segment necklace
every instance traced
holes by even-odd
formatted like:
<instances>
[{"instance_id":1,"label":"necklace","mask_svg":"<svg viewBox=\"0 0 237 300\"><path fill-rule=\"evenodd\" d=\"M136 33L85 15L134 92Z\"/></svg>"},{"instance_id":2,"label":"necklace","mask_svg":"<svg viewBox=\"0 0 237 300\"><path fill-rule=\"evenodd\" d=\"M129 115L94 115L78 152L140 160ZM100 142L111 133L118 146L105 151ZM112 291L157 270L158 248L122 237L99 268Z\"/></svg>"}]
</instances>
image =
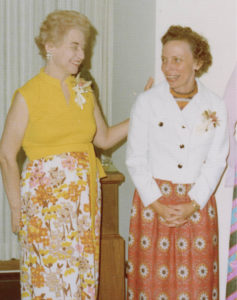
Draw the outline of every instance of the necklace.
<instances>
[{"instance_id":1,"label":"necklace","mask_svg":"<svg viewBox=\"0 0 237 300\"><path fill-rule=\"evenodd\" d=\"M170 91L173 97L175 98L190 99L196 94L197 94L198 90L198 88L196 82L195 83L194 89L191 92L187 93L179 93L170 88Z\"/></svg>"}]
</instances>

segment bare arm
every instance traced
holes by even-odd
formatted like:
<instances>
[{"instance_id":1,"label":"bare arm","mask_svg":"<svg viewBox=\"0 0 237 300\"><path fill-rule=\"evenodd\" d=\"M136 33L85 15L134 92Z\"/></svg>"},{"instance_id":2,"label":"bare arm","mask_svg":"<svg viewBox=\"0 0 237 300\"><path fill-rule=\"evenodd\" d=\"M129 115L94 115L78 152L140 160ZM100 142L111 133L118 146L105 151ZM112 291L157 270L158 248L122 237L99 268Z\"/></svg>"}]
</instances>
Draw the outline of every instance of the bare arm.
<instances>
[{"instance_id":1,"label":"bare arm","mask_svg":"<svg viewBox=\"0 0 237 300\"><path fill-rule=\"evenodd\" d=\"M20 179L19 170L16 158L22 142L24 135L25 130L28 122L28 109L24 99L21 94L17 93L15 97L14 101L8 113L2 137L0 143L0 164L1 168L4 187L6 192L10 207L11 211L12 227L12 232L17 232L19 229L20 207L21 207L20 200Z\"/></svg>"},{"instance_id":2,"label":"bare arm","mask_svg":"<svg viewBox=\"0 0 237 300\"><path fill-rule=\"evenodd\" d=\"M97 131L95 136L94 139L94 143L97 147L105 150L110 148L117 144L118 143L126 137L128 133L128 129L129 121L128 119L116 125L109 127L107 125L104 120L99 107L95 99L95 103L94 114L95 118L97 127Z\"/></svg>"},{"instance_id":3,"label":"bare arm","mask_svg":"<svg viewBox=\"0 0 237 300\"><path fill-rule=\"evenodd\" d=\"M95 98L95 107L94 114L96 122L97 127L97 131L95 136L94 139L94 143L97 147L105 150L108 149L112 147L118 143L126 137L128 133L129 119L126 120L122 122L111 127L108 127L103 118L99 107ZM147 82L144 88L145 91L151 88L154 83L154 80L151 76L147 81Z\"/></svg>"}]
</instances>

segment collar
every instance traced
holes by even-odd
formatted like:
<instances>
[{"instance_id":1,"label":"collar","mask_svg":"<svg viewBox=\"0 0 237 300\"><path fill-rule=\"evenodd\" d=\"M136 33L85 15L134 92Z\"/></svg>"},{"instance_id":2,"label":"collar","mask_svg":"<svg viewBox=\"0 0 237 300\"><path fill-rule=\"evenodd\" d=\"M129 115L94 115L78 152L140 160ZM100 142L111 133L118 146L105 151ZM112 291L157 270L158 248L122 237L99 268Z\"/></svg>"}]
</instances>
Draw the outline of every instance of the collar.
<instances>
[{"instance_id":1,"label":"collar","mask_svg":"<svg viewBox=\"0 0 237 300\"><path fill-rule=\"evenodd\" d=\"M170 87L170 92L174 98L181 99L192 99L194 95L196 95L198 92L198 87L196 82L195 80L195 84L194 88L191 92L187 93L180 93L176 92L172 89Z\"/></svg>"},{"instance_id":2,"label":"collar","mask_svg":"<svg viewBox=\"0 0 237 300\"><path fill-rule=\"evenodd\" d=\"M60 80L47 74L45 71L45 68L41 68L40 71L39 75L42 80L47 82L48 83L58 87L61 88L61 84ZM65 81L66 83L72 86L75 86L76 84L75 76L71 75L65 79Z\"/></svg>"}]
</instances>

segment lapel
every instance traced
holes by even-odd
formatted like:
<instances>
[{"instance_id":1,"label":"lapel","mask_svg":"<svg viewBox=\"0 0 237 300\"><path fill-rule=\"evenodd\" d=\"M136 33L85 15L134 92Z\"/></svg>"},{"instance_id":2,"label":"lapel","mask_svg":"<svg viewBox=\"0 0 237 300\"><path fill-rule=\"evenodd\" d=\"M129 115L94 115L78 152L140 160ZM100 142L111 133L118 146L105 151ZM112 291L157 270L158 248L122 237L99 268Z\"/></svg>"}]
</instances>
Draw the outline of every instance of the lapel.
<instances>
[{"instance_id":1,"label":"lapel","mask_svg":"<svg viewBox=\"0 0 237 300\"><path fill-rule=\"evenodd\" d=\"M202 84L197 80L198 88L198 92L193 98L190 102L190 103L185 106L183 110L181 110L173 97L169 91L168 83L167 86L165 96L166 99L165 104L165 109L170 120L174 123L175 127L179 128L184 125L188 130L191 133L196 127L201 120L202 113L208 108L208 99L206 99Z\"/></svg>"}]
</instances>

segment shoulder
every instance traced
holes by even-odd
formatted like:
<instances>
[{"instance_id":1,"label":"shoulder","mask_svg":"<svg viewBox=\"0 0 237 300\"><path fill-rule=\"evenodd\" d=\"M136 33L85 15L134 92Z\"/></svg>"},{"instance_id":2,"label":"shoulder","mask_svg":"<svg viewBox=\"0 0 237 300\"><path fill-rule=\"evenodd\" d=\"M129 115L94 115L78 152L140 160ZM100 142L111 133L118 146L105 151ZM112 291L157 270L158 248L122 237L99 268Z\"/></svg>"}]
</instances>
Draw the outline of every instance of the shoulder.
<instances>
[{"instance_id":1,"label":"shoulder","mask_svg":"<svg viewBox=\"0 0 237 300\"><path fill-rule=\"evenodd\" d=\"M134 104L134 107L139 107L144 108L146 107L148 109L154 105L162 105L162 104L169 96L169 87L167 83L167 82L164 81L156 85L150 89L146 91L139 94Z\"/></svg>"},{"instance_id":2,"label":"shoulder","mask_svg":"<svg viewBox=\"0 0 237 300\"><path fill-rule=\"evenodd\" d=\"M145 91L138 96L140 96L150 100L151 101L155 98L157 99L158 97L158 100L162 98L168 94L169 94L169 87L167 82L166 81L162 81L150 89L146 91Z\"/></svg>"},{"instance_id":3,"label":"shoulder","mask_svg":"<svg viewBox=\"0 0 237 300\"><path fill-rule=\"evenodd\" d=\"M227 112L226 105L223 99L217 95L212 91L209 89L199 81L198 82L198 87L200 95L200 98L202 102L202 106L203 106L209 110L212 111L216 112L221 118L226 118L227 116Z\"/></svg>"},{"instance_id":4,"label":"shoulder","mask_svg":"<svg viewBox=\"0 0 237 300\"><path fill-rule=\"evenodd\" d=\"M158 110L158 112L163 105L164 107L164 103L167 99L167 97L170 97L168 84L165 80L150 89L139 94L135 102L132 107L131 114L132 116L133 114L140 115L147 115L147 116L154 110Z\"/></svg>"},{"instance_id":5,"label":"shoulder","mask_svg":"<svg viewBox=\"0 0 237 300\"><path fill-rule=\"evenodd\" d=\"M35 90L40 83L40 77L38 73L37 75L32 78L26 82L23 86L21 86L18 90L23 96L24 98L24 94L27 93L31 92L35 92Z\"/></svg>"},{"instance_id":6,"label":"shoulder","mask_svg":"<svg viewBox=\"0 0 237 300\"><path fill-rule=\"evenodd\" d=\"M38 74L32 78L26 82L26 83L16 90L13 96L13 101L16 97L17 96L24 100L26 103L30 112L32 104L34 97L34 96L39 94L38 91L40 85L40 81L39 74Z\"/></svg>"},{"instance_id":7,"label":"shoulder","mask_svg":"<svg viewBox=\"0 0 237 300\"><path fill-rule=\"evenodd\" d=\"M200 81L196 81L198 82L198 89L201 97L203 101L204 101L211 104L216 105L221 105L223 102L223 100L216 94L208 88L202 83Z\"/></svg>"}]
</instances>

